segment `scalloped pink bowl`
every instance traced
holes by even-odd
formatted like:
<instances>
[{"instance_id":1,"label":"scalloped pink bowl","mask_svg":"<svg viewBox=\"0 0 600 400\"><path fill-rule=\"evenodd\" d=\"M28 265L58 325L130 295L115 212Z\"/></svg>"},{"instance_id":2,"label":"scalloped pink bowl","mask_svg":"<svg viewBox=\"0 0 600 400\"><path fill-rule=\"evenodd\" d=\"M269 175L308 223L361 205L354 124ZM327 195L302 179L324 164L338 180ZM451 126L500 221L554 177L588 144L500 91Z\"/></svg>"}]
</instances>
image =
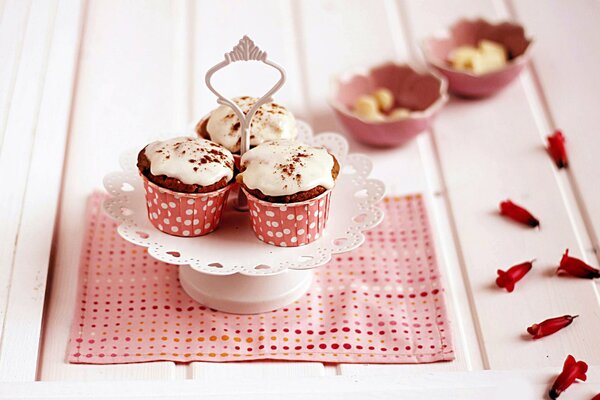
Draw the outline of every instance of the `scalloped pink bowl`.
<instances>
[{"instance_id":1,"label":"scalloped pink bowl","mask_svg":"<svg viewBox=\"0 0 600 400\"><path fill-rule=\"evenodd\" d=\"M372 68L365 72L345 74L334 79L330 103L337 117L347 131L358 140L368 145L380 147L394 147L403 145L428 128L437 111L445 104L448 98L447 91L447 84L445 79L434 73L430 72L419 73L408 65L389 62ZM404 107L412 110L409 116L405 118L391 121L367 121L353 114L351 110L356 99L363 95L370 94L375 90L382 87L388 89L394 94L395 102L394 107Z\"/></svg>"},{"instance_id":2,"label":"scalloped pink bowl","mask_svg":"<svg viewBox=\"0 0 600 400\"><path fill-rule=\"evenodd\" d=\"M524 28L520 25L508 22L493 24L482 19L470 20L464 19L458 21L442 34L430 37L424 41L422 49L428 64L441 74L447 78L450 92L454 94L466 97L484 97L492 95L506 86L518 76L529 60L529 50L532 41L525 36ZM481 39L491 40L503 45L508 51L510 60L504 68L480 75L454 69L447 61L450 53L456 48L463 45L477 46Z\"/></svg>"}]
</instances>

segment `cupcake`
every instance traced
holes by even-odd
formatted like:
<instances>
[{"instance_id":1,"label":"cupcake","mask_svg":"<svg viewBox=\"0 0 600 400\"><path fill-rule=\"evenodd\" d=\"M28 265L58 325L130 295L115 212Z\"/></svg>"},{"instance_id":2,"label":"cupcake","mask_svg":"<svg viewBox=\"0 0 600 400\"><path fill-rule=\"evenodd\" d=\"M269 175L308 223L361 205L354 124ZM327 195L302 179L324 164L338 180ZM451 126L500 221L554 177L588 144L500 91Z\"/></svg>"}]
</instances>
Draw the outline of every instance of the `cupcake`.
<instances>
[{"instance_id":1,"label":"cupcake","mask_svg":"<svg viewBox=\"0 0 600 400\"><path fill-rule=\"evenodd\" d=\"M328 220L331 191L339 174L340 166L335 157L324 148L308 146L291 140L274 140L257 146L244 154L241 159L241 172L237 179L247 195L252 227L258 239L275 246L300 246L317 240L322 234Z\"/></svg>"},{"instance_id":2,"label":"cupcake","mask_svg":"<svg viewBox=\"0 0 600 400\"><path fill-rule=\"evenodd\" d=\"M164 141L156 141L143 148L138 155L137 166L144 181L149 219L156 228L171 235L189 237L205 235L215 230L218 226L234 174L234 162L232 153L218 144L200 138L184 137L177 137Z\"/></svg>"},{"instance_id":3,"label":"cupcake","mask_svg":"<svg viewBox=\"0 0 600 400\"><path fill-rule=\"evenodd\" d=\"M263 105L258 109L252 119L250 134L250 146L253 147L270 140L283 139L295 139L297 134L296 121L292 113L282 106L274 102L270 102ZM216 142L235 154L239 154L241 145L241 125L238 118L229 106L221 105L196 124L196 131L199 136ZM258 99L247 96L232 99L246 115Z\"/></svg>"}]
</instances>

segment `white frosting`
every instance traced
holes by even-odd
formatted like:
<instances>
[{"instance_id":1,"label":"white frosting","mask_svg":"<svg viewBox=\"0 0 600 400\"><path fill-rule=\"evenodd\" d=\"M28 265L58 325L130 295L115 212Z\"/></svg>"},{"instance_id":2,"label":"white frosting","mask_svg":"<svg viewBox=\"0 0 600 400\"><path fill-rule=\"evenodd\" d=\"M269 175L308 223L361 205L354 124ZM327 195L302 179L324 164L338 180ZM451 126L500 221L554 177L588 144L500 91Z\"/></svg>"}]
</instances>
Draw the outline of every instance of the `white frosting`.
<instances>
[{"instance_id":1,"label":"white frosting","mask_svg":"<svg viewBox=\"0 0 600 400\"><path fill-rule=\"evenodd\" d=\"M164 141L157 141L150 144L145 148L145 153L150 163L150 172L154 175L164 175L177 179L186 184L195 184L205 187L213 184L225 177L228 181L232 179L234 162L233 155L226 149L205 139L181 136Z\"/></svg>"},{"instance_id":2,"label":"white frosting","mask_svg":"<svg viewBox=\"0 0 600 400\"><path fill-rule=\"evenodd\" d=\"M278 139L295 139L297 132L296 122L294 116L285 108L275 103L266 103L259 108L253 117L250 135L250 146L256 146L266 141ZM239 120L230 107L223 105L213 111L210 115L207 126L207 130L211 140L222 145L232 152L237 153L240 151L241 137ZM251 97L245 96L236 98L233 100L241 109L246 114L258 99Z\"/></svg>"},{"instance_id":3,"label":"white frosting","mask_svg":"<svg viewBox=\"0 0 600 400\"><path fill-rule=\"evenodd\" d=\"M334 165L333 156L324 148L311 147L291 140L276 140L262 144L245 153L241 159L243 183L250 189L258 189L264 194L270 196L277 196L292 195L296 193L309 190L319 186L329 189L334 186L334 180L332 176L332 169Z\"/></svg>"}]
</instances>

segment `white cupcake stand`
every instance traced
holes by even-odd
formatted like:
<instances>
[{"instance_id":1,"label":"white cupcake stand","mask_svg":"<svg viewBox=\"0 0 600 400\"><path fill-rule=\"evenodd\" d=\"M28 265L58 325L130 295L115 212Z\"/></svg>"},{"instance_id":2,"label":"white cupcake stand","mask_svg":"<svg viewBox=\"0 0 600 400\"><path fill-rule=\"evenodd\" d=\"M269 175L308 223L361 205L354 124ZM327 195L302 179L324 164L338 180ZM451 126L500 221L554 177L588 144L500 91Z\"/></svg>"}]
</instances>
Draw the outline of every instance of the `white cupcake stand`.
<instances>
[{"instance_id":1,"label":"white cupcake stand","mask_svg":"<svg viewBox=\"0 0 600 400\"><path fill-rule=\"evenodd\" d=\"M342 168L331 197L331 212L325 233L316 241L304 246L294 247L279 247L266 244L255 237L248 217L243 210L247 204L240 190L224 211L219 229L205 236L190 238L172 236L159 231L148 220L143 186L136 167L136 151L130 151L121 157L122 171L110 173L104 178L104 185L110 196L104 203L105 211L119 222L118 233L131 243L148 248L149 255L161 261L179 266L179 279L184 290L195 300L211 308L236 314L250 314L270 311L292 303L306 292L312 280L312 269L326 264L334 254L350 251L360 246L365 240L363 232L377 226L384 218L383 212L376 204L383 198L385 190L383 182L368 178L373 165L366 155L348 154L348 144L344 137L336 133L323 133L315 135L306 123L298 121L298 140L312 146L324 146L336 156ZM285 72L280 66L268 60L266 52L260 50L246 35L231 52L225 54L225 60L209 70L206 77L207 86L218 98L218 103L230 106L242 123L242 153L248 150L250 122L259 105L272 101L272 95L285 83ZM275 86L245 115L234 102L221 96L210 84L210 79L215 72L233 62L250 60L262 62L278 70L282 76Z\"/></svg>"}]
</instances>

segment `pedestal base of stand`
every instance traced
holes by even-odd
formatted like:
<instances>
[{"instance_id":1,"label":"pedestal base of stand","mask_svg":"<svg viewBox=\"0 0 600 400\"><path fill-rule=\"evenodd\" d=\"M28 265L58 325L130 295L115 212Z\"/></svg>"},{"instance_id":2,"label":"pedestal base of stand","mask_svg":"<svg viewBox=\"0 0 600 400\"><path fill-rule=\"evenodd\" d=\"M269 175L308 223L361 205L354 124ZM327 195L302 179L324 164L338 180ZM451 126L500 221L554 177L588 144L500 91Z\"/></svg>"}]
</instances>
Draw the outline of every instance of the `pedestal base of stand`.
<instances>
[{"instance_id":1,"label":"pedestal base of stand","mask_svg":"<svg viewBox=\"0 0 600 400\"><path fill-rule=\"evenodd\" d=\"M198 302L208 307L221 311L237 314L253 314L271 311L286 306L299 298L307 291L312 279L312 270L289 270L272 276L250 276L238 274L220 276L216 275L211 275L196 271L188 266L180 266L179 271L179 277L181 285L188 295Z\"/></svg>"}]
</instances>

